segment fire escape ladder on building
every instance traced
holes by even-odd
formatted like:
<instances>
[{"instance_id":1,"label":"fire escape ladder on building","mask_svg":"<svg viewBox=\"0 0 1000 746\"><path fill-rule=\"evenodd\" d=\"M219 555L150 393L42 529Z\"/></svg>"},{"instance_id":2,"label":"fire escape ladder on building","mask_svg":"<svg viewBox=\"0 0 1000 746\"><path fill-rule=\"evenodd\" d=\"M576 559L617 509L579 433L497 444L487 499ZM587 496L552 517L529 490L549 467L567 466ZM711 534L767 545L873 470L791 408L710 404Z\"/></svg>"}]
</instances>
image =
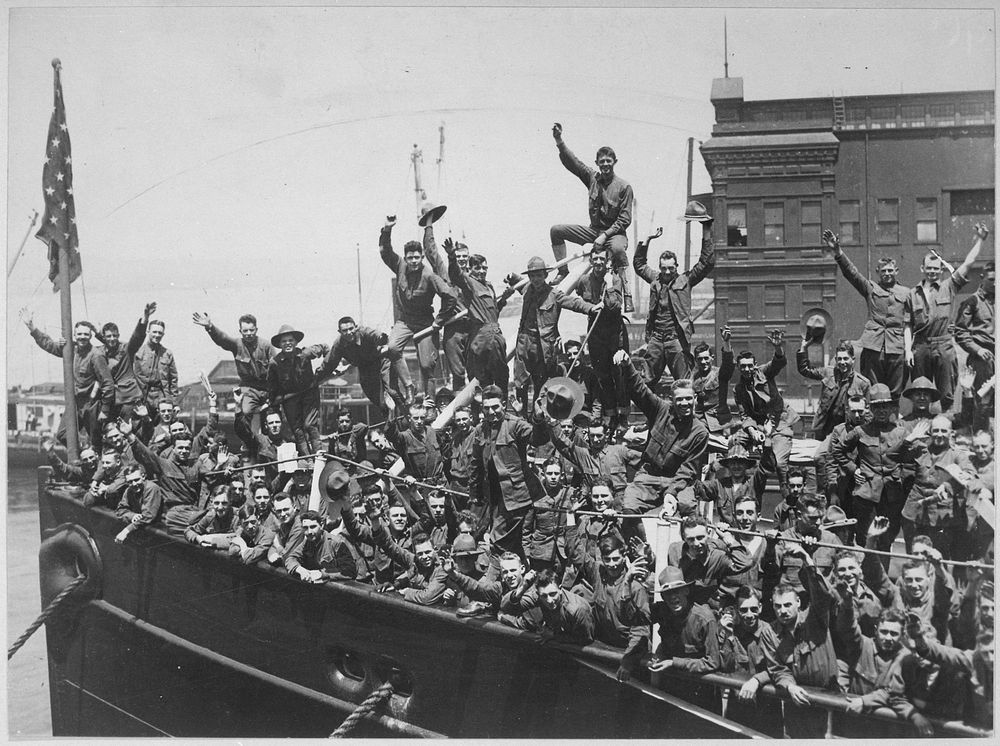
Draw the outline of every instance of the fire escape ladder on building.
<instances>
[{"instance_id":1,"label":"fire escape ladder on building","mask_svg":"<svg viewBox=\"0 0 1000 746\"><path fill-rule=\"evenodd\" d=\"M835 130L842 129L845 123L845 105L843 97L834 97L833 102L833 129Z\"/></svg>"}]
</instances>

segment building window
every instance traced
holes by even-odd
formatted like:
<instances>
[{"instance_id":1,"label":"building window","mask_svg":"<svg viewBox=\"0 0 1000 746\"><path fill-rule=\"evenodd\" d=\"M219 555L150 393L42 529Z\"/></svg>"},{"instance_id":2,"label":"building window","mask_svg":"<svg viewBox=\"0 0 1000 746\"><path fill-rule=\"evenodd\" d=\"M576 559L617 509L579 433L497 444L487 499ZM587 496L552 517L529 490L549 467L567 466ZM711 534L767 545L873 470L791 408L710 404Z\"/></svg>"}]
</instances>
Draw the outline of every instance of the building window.
<instances>
[{"instance_id":1,"label":"building window","mask_svg":"<svg viewBox=\"0 0 1000 746\"><path fill-rule=\"evenodd\" d=\"M821 307L823 303L823 286L820 284L804 284L802 287L802 301L805 308Z\"/></svg>"},{"instance_id":2,"label":"building window","mask_svg":"<svg viewBox=\"0 0 1000 746\"><path fill-rule=\"evenodd\" d=\"M803 201L801 204L801 243L805 246L821 246L821 241L822 223L821 204L819 201Z\"/></svg>"},{"instance_id":3,"label":"building window","mask_svg":"<svg viewBox=\"0 0 1000 746\"><path fill-rule=\"evenodd\" d=\"M783 321L786 315L785 296L785 285L767 285L764 289L764 309L765 321L769 322L774 321Z\"/></svg>"},{"instance_id":4,"label":"building window","mask_svg":"<svg viewBox=\"0 0 1000 746\"><path fill-rule=\"evenodd\" d=\"M918 126L924 124L924 119L925 109L923 105L903 105L901 108L901 118L904 126Z\"/></svg>"},{"instance_id":5,"label":"building window","mask_svg":"<svg viewBox=\"0 0 1000 746\"><path fill-rule=\"evenodd\" d=\"M876 199L876 218L875 235L877 244L899 244L899 199Z\"/></svg>"},{"instance_id":6,"label":"building window","mask_svg":"<svg viewBox=\"0 0 1000 746\"><path fill-rule=\"evenodd\" d=\"M769 247L772 246L784 246L784 205L781 203L764 203L764 245Z\"/></svg>"},{"instance_id":7,"label":"building window","mask_svg":"<svg viewBox=\"0 0 1000 746\"><path fill-rule=\"evenodd\" d=\"M932 104L929 108L931 117L936 120L945 119L953 119L955 114L955 108L954 104Z\"/></svg>"},{"instance_id":8,"label":"building window","mask_svg":"<svg viewBox=\"0 0 1000 746\"><path fill-rule=\"evenodd\" d=\"M747 209L746 205L736 205L727 205L727 246L732 247L747 247Z\"/></svg>"},{"instance_id":9,"label":"building window","mask_svg":"<svg viewBox=\"0 0 1000 746\"><path fill-rule=\"evenodd\" d=\"M839 234L840 242L846 245L859 244L861 239L860 202L856 200L849 200L839 202Z\"/></svg>"},{"instance_id":10,"label":"building window","mask_svg":"<svg viewBox=\"0 0 1000 746\"><path fill-rule=\"evenodd\" d=\"M867 116L867 112L865 108L848 108L846 111L846 121L850 122L865 123Z\"/></svg>"},{"instance_id":11,"label":"building window","mask_svg":"<svg viewBox=\"0 0 1000 746\"><path fill-rule=\"evenodd\" d=\"M992 215L994 210L994 190L990 189L980 190L956 190L951 193L951 217L966 216L978 217Z\"/></svg>"},{"instance_id":12,"label":"building window","mask_svg":"<svg viewBox=\"0 0 1000 746\"><path fill-rule=\"evenodd\" d=\"M748 319L748 291L746 286L741 287L729 287L728 310L728 319Z\"/></svg>"},{"instance_id":13,"label":"building window","mask_svg":"<svg viewBox=\"0 0 1000 746\"><path fill-rule=\"evenodd\" d=\"M892 106L871 107L871 116L873 128L894 128L896 125L896 108Z\"/></svg>"},{"instance_id":14,"label":"building window","mask_svg":"<svg viewBox=\"0 0 1000 746\"><path fill-rule=\"evenodd\" d=\"M938 219L937 198L918 198L916 201L916 238L917 242L927 242L932 243L938 241Z\"/></svg>"}]
</instances>

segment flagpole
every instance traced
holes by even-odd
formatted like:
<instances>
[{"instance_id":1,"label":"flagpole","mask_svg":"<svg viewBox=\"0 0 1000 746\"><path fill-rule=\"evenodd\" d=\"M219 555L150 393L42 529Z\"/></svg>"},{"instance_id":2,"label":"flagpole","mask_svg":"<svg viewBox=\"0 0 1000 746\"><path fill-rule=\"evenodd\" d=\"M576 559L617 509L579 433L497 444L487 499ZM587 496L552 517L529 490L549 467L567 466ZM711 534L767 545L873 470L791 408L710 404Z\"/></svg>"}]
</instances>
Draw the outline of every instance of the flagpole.
<instances>
[{"instance_id":1,"label":"flagpole","mask_svg":"<svg viewBox=\"0 0 1000 746\"><path fill-rule=\"evenodd\" d=\"M59 273L57 278L60 297L62 336L66 340L63 352L63 366L65 409L64 419L68 457L70 462L79 458L78 416L75 389L73 329L71 295L70 285L71 281L69 252L73 249L67 240L58 250ZM52 59L56 81L58 81L61 65L59 59Z\"/></svg>"},{"instance_id":2,"label":"flagpole","mask_svg":"<svg viewBox=\"0 0 1000 746\"><path fill-rule=\"evenodd\" d=\"M8 268L8 278L10 277L19 258L23 251L25 245L37 220L38 216L37 210L33 210L33 213L29 227L24 238L21 243Z\"/></svg>"}]
</instances>

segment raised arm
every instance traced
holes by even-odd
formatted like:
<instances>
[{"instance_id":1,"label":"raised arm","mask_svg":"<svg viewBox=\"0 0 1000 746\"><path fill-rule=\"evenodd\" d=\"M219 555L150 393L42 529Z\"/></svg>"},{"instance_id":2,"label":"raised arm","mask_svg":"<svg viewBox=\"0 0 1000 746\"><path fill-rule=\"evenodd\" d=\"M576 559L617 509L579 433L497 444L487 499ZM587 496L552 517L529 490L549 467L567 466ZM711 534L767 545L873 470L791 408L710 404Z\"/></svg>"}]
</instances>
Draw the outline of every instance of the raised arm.
<instances>
[{"instance_id":1,"label":"raised arm","mask_svg":"<svg viewBox=\"0 0 1000 746\"><path fill-rule=\"evenodd\" d=\"M823 380L824 374L822 370L812 366L809 362L807 351L807 338L803 335L799 350L796 353L796 367L799 374L804 378L821 381Z\"/></svg>"},{"instance_id":2,"label":"raised arm","mask_svg":"<svg viewBox=\"0 0 1000 746\"><path fill-rule=\"evenodd\" d=\"M689 271L689 284L693 287L702 281L711 272L715 265L715 259L714 244L712 234L712 226L714 221L710 220L702 223L703 236L701 253L698 261L694 267Z\"/></svg>"},{"instance_id":3,"label":"raised arm","mask_svg":"<svg viewBox=\"0 0 1000 746\"><path fill-rule=\"evenodd\" d=\"M855 265L843 251L839 243L839 237L830 230L825 230L822 235L822 240L833 252L834 257L846 280L865 298L869 297L871 290L871 282L860 273Z\"/></svg>"},{"instance_id":4,"label":"raised arm","mask_svg":"<svg viewBox=\"0 0 1000 746\"><path fill-rule=\"evenodd\" d=\"M427 225L424 230L423 242L424 254L433 271L441 278L447 280L449 279L448 268L447 264L438 247L434 235L432 225Z\"/></svg>"},{"instance_id":5,"label":"raised arm","mask_svg":"<svg viewBox=\"0 0 1000 746\"><path fill-rule=\"evenodd\" d=\"M644 242L640 241L637 245L633 259L633 267L636 274L648 283L652 283L656 279L658 275L656 271L648 265L648 250L652 237L651 237Z\"/></svg>"},{"instance_id":6,"label":"raised arm","mask_svg":"<svg viewBox=\"0 0 1000 746\"><path fill-rule=\"evenodd\" d=\"M589 188L591 180L594 174L594 170L585 165L564 143L562 137L562 128L561 124L557 123L553 126L552 131L558 150L560 160L564 167L580 179L584 185Z\"/></svg>"},{"instance_id":7,"label":"raised arm","mask_svg":"<svg viewBox=\"0 0 1000 746\"><path fill-rule=\"evenodd\" d=\"M157 305L154 301L146 304L143 313L140 317L127 345L127 353L131 358L137 353L145 339L149 318L155 312Z\"/></svg>"},{"instance_id":8,"label":"raised arm","mask_svg":"<svg viewBox=\"0 0 1000 746\"><path fill-rule=\"evenodd\" d=\"M401 262L399 255L394 252L391 242L391 232L396 220L395 216L388 216L385 225L382 227L379 240L380 254L383 262L394 274L398 272Z\"/></svg>"},{"instance_id":9,"label":"raised arm","mask_svg":"<svg viewBox=\"0 0 1000 746\"><path fill-rule=\"evenodd\" d=\"M952 274L951 280L956 290L960 289L967 281L968 273L971 268L973 263L977 260L982 249L983 243L989 234L989 230L984 223L977 223L974 228L975 238L973 245L962 263Z\"/></svg>"},{"instance_id":10,"label":"raised arm","mask_svg":"<svg viewBox=\"0 0 1000 746\"><path fill-rule=\"evenodd\" d=\"M631 398L649 420L652 421L663 408L668 406L665 401L653 393L649 386L638 374L634 367L628 354L621 350L616 352L613 359L615 363L621 366L623 373L625 384Z\"/></svg>"},{"instance_id":11,"label":"raised arm","mask_svg":"<svg viewBox=\"0 0 1000 746\"><path fill-rule=\"evenodd\" d=\"M54 356L62 358L64 347L54 340L48 334L33 326L29 319L28 324L29 331L32 337L40 348Z\"/></svg>"}]
</instances>

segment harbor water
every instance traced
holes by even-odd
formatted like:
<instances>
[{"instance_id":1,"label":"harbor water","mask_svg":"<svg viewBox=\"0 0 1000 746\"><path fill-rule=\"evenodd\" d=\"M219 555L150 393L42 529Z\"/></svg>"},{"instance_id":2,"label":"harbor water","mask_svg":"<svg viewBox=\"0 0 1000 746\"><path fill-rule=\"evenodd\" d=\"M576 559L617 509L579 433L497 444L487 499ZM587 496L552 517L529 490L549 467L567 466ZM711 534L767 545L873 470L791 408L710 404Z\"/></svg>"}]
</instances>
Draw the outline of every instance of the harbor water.
<instances>
[{"instance_id":1,"label":"harbor water","mask_svg":"<svg viewBox=\"0 0 1000 746\"><path fill-rule=\"evenodd\" d=\"M40 613L38 570L39 526L36 471L33 467L16 465L9 468L7 489L8 503L6 536L7 560L7 647L11 644ZM11 739L25 739L51 736L51 723L44 629L35 633L10 661L8 668L8 734Z\"/></svg>"}]
</instances>

